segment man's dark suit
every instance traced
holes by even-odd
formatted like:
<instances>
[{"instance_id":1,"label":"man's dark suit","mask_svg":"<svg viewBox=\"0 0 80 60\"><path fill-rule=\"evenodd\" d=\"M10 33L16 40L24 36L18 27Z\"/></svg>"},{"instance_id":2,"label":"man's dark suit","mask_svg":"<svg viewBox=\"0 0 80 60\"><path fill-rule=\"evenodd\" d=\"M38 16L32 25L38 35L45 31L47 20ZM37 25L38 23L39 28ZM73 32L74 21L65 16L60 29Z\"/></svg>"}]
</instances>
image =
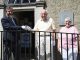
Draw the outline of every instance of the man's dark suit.
<instances>
[{"instance_id":1,"label":"man's dark suit","mask_svg":"<svg viewBox=\"0 0 80 60\"><path fill-rule=\"evenodd\" d=\"M18 35L16 31L22 29L21 27L16 25L16 19L14 18L13 17L14 23L10 17L5 16L5 17L2 18L1 21L3 28L4 32L3 33L3 44L4 44L6 48L6 52L7 51L9 47L9 51L13 52L15 58L17 56L19 58L17 54L19 54L19 50L18 52L19 48L18 50L18 44L19 40L18 42L19 38L18 40ZM17 58L14 59L17 60ZM8 51L8 53L9 53L9 52ZM5 58L5 60L6 60L6 59Z\"/></svg>"}]
</instances>

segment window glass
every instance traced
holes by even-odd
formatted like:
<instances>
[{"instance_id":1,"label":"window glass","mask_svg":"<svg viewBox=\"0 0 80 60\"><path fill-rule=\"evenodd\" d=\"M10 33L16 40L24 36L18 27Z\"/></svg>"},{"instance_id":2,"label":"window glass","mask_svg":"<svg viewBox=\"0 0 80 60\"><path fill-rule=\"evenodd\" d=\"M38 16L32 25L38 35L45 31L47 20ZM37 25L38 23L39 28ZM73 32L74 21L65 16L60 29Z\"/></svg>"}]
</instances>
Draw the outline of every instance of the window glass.
<instances>
[{"instance_id":1,"label":"window glass","mask_svg":"<svg viewBox=\"0 0 80 60\"><path fill-rule=\"evenodd\" d=\"M64 25L64 22L66 17L70 17L72 22L72 26L74 24L73 21L73 12L72 11L64 10L65 11L61 11L59 14L59 25Z\"/></svg>"}]
</instances>

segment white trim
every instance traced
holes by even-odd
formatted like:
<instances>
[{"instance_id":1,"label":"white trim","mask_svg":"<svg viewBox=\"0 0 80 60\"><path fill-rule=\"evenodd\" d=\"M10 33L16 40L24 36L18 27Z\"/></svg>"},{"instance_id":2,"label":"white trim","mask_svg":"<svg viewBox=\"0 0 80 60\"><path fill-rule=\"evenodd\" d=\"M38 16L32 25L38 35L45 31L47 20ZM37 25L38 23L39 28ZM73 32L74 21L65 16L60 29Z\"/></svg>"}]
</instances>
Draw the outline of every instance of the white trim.
<instances>
[{"instance_id":1,"label":"white trim","mask_svg":"<svg viewBox=\"0 0 80 60\"><path fill-rule=\"evenodd\" d=\"M17 9L35 9L37 7L33 6L29 7L31 6L27 7L14 7L12 8L16 10Z\"/></svg>"},{"instance_id":2,"label":"white trim","mask_svg":"<svg viewBox=\"0 0 80 60\"><path fill-rule=\"evenodd\" d=\"M1 22L2 16L3 18L4 10L2 9L0 9L0 31L2 31L3 30Z\"/></svg>"},{"instance_id":3,"label":"white trim","mask_svg":"<svg viewBox=\"0 0 80 60\"><path fill-rule=\"evenodd\" d=\"M3 27L2 28L1 19L2 19L4 13L4 9L0 9L0 31L3 31ZM0 60L1 60L1 32L0 32ZM3 53L2 53L2 60L3 60ZM2 47L2 50L3 50L3 47ZM2 46L4 46L2 45ZM3 42L2 42L3 43ZM3 51L2 51L3 52Z\"/></svg>"}]
</instances>

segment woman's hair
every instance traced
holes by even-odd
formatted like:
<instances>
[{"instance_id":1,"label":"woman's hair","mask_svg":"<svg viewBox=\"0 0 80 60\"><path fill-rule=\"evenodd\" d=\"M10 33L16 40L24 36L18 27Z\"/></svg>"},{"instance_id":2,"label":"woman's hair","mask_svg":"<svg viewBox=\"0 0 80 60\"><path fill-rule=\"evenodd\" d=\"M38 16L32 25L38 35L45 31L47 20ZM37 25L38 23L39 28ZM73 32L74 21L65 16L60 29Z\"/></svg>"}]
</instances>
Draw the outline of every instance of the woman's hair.
<instances>
[{"instance_id":1,"label":"woman's hair","mask_svg":"<svg viewBox=\"0 0 80 60\"><path fill-rule=\"evenodd\" d=\"M66 17L65 20L66 21L70 21L71 23L71 21L70 17Z\"/></svg>"}]
</instances>

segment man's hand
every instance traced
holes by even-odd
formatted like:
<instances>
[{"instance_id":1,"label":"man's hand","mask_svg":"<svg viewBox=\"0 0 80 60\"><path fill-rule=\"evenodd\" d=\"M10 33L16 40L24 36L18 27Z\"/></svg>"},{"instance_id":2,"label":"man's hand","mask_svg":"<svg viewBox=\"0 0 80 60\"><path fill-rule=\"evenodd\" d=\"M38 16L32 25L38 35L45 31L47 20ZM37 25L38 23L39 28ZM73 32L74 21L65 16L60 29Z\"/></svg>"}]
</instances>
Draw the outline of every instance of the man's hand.
<instances>
[{"instance_id":1,"label":"man's hand","mask_svg":"<svg viewBox=\"0 0 80 60\"><path fill-rule=\"evenodd\" d=\"M26 29L30 31L32 31L32 28L30 26L26 26Z\"/></svg>"},{"instance_id":2,"label":"man's hand","mask_svg":"<svg viewBox=\"0 0 80 60\"><path fill-rule=\"evenodd\" d=\"M22 29L26 29L25 28L24 24L23 26L21 26Z\"/></svg>"},{"instance_id":3,"label":"man's hand","mask_svg":"<svg viewBox=\"0 0 80 60\"><path fill-rule=\"evenodd\" d=\"M24 25L20 27L22 27L22 29L30 31L32 31L32 28L29 26L25 25L24 27Z\"/></svg>"}]
</instances>

